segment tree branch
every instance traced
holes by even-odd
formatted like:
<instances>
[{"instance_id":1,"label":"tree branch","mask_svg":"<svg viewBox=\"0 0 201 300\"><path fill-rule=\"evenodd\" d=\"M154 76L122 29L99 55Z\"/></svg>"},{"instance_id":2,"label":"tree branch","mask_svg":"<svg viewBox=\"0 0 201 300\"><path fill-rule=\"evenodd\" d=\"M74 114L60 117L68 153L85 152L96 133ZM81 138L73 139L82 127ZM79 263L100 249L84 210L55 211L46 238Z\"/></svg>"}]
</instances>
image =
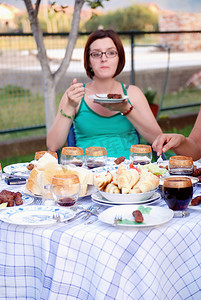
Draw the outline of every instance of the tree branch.
<instances>
[{"instance_id":1,"label":"tree branch","mask_svg":"<svg viewBox=\"0 0 201 300\"><path fill-rule=\"evenodd\" d=\"M68 44L65 53L65 55L60 66L56 72L54 74L56 85L59 80L65 73L70 63L70 61L75 44L78 37L79 28L80 16L81 10L85 0L75 0L73 17L70 34L69 35Z\"/></svg>"}]
</instances>

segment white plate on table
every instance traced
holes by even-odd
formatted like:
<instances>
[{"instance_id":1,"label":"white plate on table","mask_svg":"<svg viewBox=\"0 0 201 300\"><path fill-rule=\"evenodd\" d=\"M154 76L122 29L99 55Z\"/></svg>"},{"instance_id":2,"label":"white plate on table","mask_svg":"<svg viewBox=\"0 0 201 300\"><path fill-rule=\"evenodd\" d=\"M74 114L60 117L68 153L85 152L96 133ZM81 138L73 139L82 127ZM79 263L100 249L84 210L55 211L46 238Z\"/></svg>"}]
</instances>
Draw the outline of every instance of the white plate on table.
<instances>
[{"instance_id":1,"label":"white plate on table","mask_svg":"<svg viewBox=\"0 0 201 300\"><path fill-rule=\"evenodd\" d=\"M126 95L122 95L122 98L118 99L112 99L107 97L107 94L96 94L94 95L90 95L89 98L94 99L95 102L100 103L120 103L126 99L128 99L128 96Z\"/></svg>"},{"instance_id":2,"label":"white plate on table","mask_svg":"<svg viewBox=\"0 0 201 300\"><path fill-rule=\"evenodd\" d=\"M161 199L161 195L159 193L155 192L150 198L146 200L136 201L137 200L129 201L112 201L112 202L107 199L106 199L98 192L91 194L92 200L94 202L103 205L111 206L122 205L127 205L146 204L152 204L157 201Z\"/></svg>"},{"instance_id":3,"label":"white plate on table","mask_svg":"<svg viewBox=\"0 0 201 300\"><path fill-rule=\"evenodd\" d=\"M28 178L30 174L31 171L27 169L27 165L30 163L26 162L28 163L18 163L9 165L3 168L3 171L8 174L12 174L14 171L14 175L17 176Z\"/></svg>"},{"instance_id":4,"label":"white plate on table","mask_svg":"<svg viewBox=\"0 0 201 300\"><path fill-rule=\"evenodd\" d=\"M33 193L29 191L26 187L26 185L24 185L20 188L20 192L33 197L40 198L43 196L41 195L33 194Z\"/></svg>"},{"instance_id":5,"label":"white plate on table","mask_svg":"<svg viewBox=\"0 0 201 300\"><path fill-rule=\"evenodd\" d=\"M107 209L101 213L99 214L98 219L103 222L114 226L114 222L115 216L121 216L123 220L123 222L117 224L117 226L125 227L144 228L149 227L158 226L170 221L173 217L174 213L171 209L163 207L154 206L138 205L123 205L125 206L119 205L121 206L114 206ZM142 223L136 223L131 213L135 210L140 210L143 216L144 220Z\"/></svg>"},{"instance_id":6,"label":"white plate on table","mask_svg":"<svg viewBox=\"0 0 201 300\"><path fill-rule=\"evenodd\" d=\"M14 207L22 207L29 205L34 201L34 198L28 195L22 194L22 197L23 203L24 204L20 205L17 206L15 203L13 207L4 207L0 207L0 211L2 210L9 209L9 210L13 208Z\"/></svg>"},{"instance_id":7,"label":"white plate on table","mask_svg":"<svg viewBox=\"0 0 201 300\"><path fill-rule=\"evenodd\" d=\"M59 214L61 218L61 222L63 219L68 220L74 217L75 214L76 213L68 208L61 208L57 206L52 206L50 207L46 206L34 205L32 206L18 207L14 207L8 210L5 210L0 213L0 220L7 223L19 225L34 226L48 225L52 225L57 222L56 221L53 217L54 214Z\"/></svg>"}]
</instances>

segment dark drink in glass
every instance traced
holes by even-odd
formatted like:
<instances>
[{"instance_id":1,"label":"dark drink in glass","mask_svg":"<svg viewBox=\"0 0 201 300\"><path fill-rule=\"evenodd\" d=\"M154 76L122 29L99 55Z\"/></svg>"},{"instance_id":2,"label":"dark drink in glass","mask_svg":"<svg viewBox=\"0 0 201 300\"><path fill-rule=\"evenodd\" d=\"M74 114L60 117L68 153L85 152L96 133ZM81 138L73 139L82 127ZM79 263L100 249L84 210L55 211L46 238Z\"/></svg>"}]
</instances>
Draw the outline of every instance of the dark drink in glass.
<instances>
[{"instance_id":1,"label":"dark drink in glass","mask_svg":"<svg viewBox=\"0 0 201 300\"><path fill-rule=\"evenodd\" d=\"M180 211L186 211L187 208L192 198L193 194L193 189L191 179L187 177L169 177L164 179L163 187L162 189L163 193L163 197L167 204L169 208L175 211L175 212Z\"/></svg>"},{"instance_id":2,"label":"dark drink in glass","mask_svg":"<svg viewBox=\"0 0 201 300\"><path fill-rule=\"evenodd\" d=\"M132 145L130 149L130 159L134 166L135 165L139 164L141 165L145 165L151 163L152 157L152 150L151 146L147 145L139 144L135 144L137 145Z\"/></svg>"},{"instance_id":3,"label":"dark drink in glass","mask_svg":"<svg viewBox=\"0 0 201 300\"><path fill-rule=\"evenodd\" d=\"M193 171L193 161L192 157L182 156L171 156L169 160L169 173L172 175L192 175Z\"/></svg>"},{"instance_id":4,"label":"dark drink in glass","mask_svg":"<svg viewBox=\"0 0 201 300\"><path fill-rule=\"evenodd\" d=\"M85 151L85 165L90 169L96 168L98 167L102 167L106 165L107 163L107 152L106 148L102 147L87 147Z\"/></svg>"}]
</instances>

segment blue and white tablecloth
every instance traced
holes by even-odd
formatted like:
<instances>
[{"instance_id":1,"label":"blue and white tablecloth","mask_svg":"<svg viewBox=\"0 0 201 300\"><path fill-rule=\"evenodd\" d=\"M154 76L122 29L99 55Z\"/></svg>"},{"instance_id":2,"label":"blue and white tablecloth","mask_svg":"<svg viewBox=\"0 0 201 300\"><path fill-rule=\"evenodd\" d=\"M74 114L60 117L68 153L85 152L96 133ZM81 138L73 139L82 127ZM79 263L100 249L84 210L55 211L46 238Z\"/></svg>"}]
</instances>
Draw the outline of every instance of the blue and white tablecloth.
<instances>
[{"instance_id":1,"label":"blue and white tablecloth","mask_svg":"<svg viewBox=\"0 0 201 300\"><path fill-rule=\"evenodd\" d=\"M7 224L0 221L0 299L21 300L25 299L42 300L61 300L65 299L96 300L110 299L121 300L137 299L144 300L158 300L201 299L201 210L192 210L190 216L185 218L175 218L163 225L147 229L121 228L110 226L98 220L90 225L86 225L82 219L66 224L58 224L51 226L38 228ZM5 187L5 183L1 182L1 189ZM164 205L163 199L160 205ZM198 188L196 193L201 192Z\"/></svg>"}]
</instances>

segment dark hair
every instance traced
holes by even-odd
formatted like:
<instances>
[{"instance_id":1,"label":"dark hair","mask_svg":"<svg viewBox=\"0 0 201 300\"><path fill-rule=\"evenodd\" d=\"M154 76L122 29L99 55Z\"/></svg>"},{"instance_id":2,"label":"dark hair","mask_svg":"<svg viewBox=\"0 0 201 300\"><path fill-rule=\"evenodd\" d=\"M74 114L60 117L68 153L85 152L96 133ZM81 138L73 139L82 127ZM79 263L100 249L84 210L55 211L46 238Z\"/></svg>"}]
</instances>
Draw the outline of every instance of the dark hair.
<instances>
[{"instance_id":1,"label":"dark hair","mask_svg":"<svg viewBox=\"0 0 201 300\"><path fill-rule=\"evenodd\" d=\"M125 62L125 54L123 46L121 41L119 37L115 31L109 29L107 30L97 30L93 32L90 34L85 46L84 53L84 65L87 75L92 79L94 75L94 74L90 66L89 57L90 59L90 46L95 40L109 37L110 38L112 39L117 49L119 57L119 60L117 68L115 73L113 77L117 76L122 70L124 68Z\"/></svg>"}]
</instances>

